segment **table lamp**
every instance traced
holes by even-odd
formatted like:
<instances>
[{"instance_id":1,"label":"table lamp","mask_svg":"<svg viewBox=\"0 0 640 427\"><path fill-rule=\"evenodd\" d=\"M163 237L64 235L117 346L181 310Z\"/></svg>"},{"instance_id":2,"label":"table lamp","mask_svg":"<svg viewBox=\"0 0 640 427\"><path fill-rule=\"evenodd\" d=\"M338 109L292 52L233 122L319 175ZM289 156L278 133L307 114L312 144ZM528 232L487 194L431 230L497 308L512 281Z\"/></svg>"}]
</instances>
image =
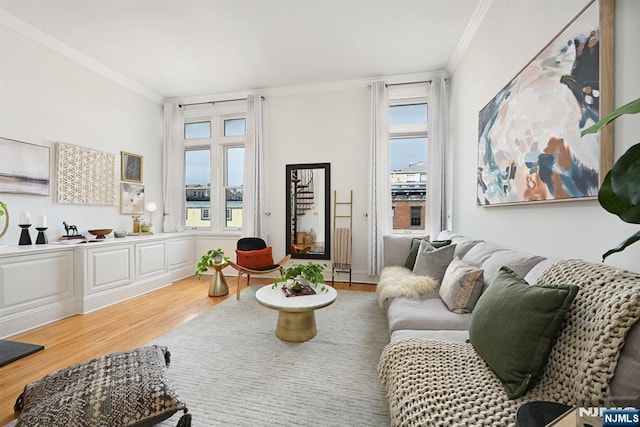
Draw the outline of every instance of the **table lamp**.
<instances>
[{"instance_id":1,"label":"table lamp","mask_svg":"<svg viewBox=\"0 0 640 427\"><path fill-rule=\"evenodd\" d=\"M157 206L156 203L152 202L148 202L145 206L146 211L150 213L149 232L153 233L152 219L153 213L157 210Z\"/></svg>"}]
</instances>

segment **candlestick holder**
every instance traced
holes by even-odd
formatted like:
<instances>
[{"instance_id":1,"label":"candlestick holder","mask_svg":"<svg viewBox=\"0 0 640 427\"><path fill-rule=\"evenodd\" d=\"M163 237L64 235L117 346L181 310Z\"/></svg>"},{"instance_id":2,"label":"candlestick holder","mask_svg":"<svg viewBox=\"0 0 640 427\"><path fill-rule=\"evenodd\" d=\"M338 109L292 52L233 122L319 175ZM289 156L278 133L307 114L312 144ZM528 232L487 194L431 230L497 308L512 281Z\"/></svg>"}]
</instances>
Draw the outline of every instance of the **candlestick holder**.
<instances>
[{"instance_id":1,"label":"candlestick holder","mask_svg":"<svg viewBox=\"0 0 640 427\"><path fill-rule=\"evenodd\" d=\"M46 234L44 233L47 229L47 227L36 227L36 230L38 230L38 234L36 240L36 244L48 244L48 240Z\"/></svg>"},{"instance_id":2,"label":"candlestick holder","mask_svg":"<svg viewBox=\"0 0 640 427\"><path fill-rule=\"evenodd\" d=\"M28 230L30 228L31 224L19 224L19 227L22 228L22 229L19 241L19 245L31 245L32 241Z\"/></svg>"}]
</instances>

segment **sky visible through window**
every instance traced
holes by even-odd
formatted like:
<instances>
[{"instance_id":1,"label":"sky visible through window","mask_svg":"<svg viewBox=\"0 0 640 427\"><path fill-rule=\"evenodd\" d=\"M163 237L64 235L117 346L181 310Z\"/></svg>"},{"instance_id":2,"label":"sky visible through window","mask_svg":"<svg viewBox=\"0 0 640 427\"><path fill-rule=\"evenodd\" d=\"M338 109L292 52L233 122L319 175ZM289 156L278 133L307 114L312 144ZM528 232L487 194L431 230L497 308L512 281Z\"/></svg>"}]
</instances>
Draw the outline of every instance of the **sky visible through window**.
<instances>
[{"instance_id":1,"label":"sky visible through window","mask_svg":"<svg viewBox=\"0 0 640 427\"><path fill-rule=\"evenodd\" d=\"M207 148L200 150L189 150L185 152L185 181L186 185L209 185L211 182L211 167L210 152ZM232 147L227 150L228 160L227 182L226 185L231 186L242 186L243 182L244 147Z\"/></svg>"},{"instance_id":2,"label":"sky visible through window","mask_svg":"<svg viewBox=\"0 0 640 427\"><path fill-rule=\"evenodd\" d=\"M389 145L390 159L389 157L391 171L398 171L407 168L411 163L415 163L419 161L426 161L427 155L427 138L400 138L400 139L391 139Z\"/></svg>"},{"instance_id":3,"label":"sky visible through window","mask_svg":"<svg viewBox=\"0 0 640 427\"><path fill-rule=\"evenodd\" d=\"M211 181L211 170L210 149L202 149L200 150L189 150L185 152L185 181L186 185L209 185Z\"/></svg>"},{"instance_id":4,"label":"sky visible through window","mask_svg":"<svg viewBox=\"0 0 640 427\"><path fill-rule=\"evenodd\" d=\"M227 171L227 186L243 186L243 177L244 155L244 147L231 147L227 149L228 170Z\"/></svg>"},{"instance_id":5,"label":"sky visible through window","mask_svg":"<svg viewBox=\"0 0 640 427\"><path fill-rule=\"evenodd\" d=\"M403 138L391 139L389 145L389 155L390 167L393 172L407 168L411 163L415 163L419 161L427 161L427 138L422 137L420 138ZM389 109L389 126L418 123L427 123L427 104L415 104L413 105L403 105L391 106Z\"/></svg>"}]
</instances>

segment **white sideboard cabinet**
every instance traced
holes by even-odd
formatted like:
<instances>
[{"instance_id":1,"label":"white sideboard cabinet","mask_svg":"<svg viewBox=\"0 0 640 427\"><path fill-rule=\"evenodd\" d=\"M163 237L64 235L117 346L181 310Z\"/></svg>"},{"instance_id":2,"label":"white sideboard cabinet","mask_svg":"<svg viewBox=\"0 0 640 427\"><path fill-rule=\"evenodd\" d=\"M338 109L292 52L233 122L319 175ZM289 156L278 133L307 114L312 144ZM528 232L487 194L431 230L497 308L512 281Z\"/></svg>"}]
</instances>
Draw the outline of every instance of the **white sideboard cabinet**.
<instances>
[{"instance_id":1,"label":"white sideboard cabinet","mask_svg":"<svg viewBox=\"0 0 640 427\"><path fill-rule=\"evenodd\" d=\"M103 241L68 245L53 244L7 247L0 249L0 339L71 315L87 313L154 290L167 285L176 280L192 275L195 270L194 243L193 235L167 234L128 237L120 239L110 238Z\"/></svg>"}]
</instances>

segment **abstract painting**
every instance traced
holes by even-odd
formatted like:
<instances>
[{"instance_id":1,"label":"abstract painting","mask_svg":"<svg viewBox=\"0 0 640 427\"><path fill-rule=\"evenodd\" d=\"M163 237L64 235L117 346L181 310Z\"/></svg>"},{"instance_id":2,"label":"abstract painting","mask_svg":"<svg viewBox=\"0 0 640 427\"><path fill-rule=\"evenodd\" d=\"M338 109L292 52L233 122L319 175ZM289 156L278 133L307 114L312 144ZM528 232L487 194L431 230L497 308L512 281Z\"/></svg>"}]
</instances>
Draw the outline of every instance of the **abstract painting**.
<instances>
[{"instance_id":1,"label":"abstract painting","mask_svg":"<svg viewBox=\"0 0 640 427\"><path fill-rule=\"evenodd\" d=\"M601 157L603 148L600 135L579 136L581 131L598 120L602 112L601 97L602 81L601 68L602 52L599 1L594 1L586 7L479 112L479 126L477 186L477 205L485 206L547 201L571 200L597 197L602 169Z\"/></svg>"},{"instance_id":2,"label":"abstract painting","mask_svg":"<svg viewBox=\"0 0 640 427\"><path fill-rule=\"evenodd\" d=\"M125 183L121 183L120 210L120 214L127 214L140 215L144 214L144 185L138 184Z\"/></svg>"},{"instance_id":3,"label":"abstract painting","mask_svg":"<svg viewBox=\"0 0 640 427\"><path fill-rule=\"evenodd\" d=\"M36 145L4 138L0 138L0 152L3 154L0 157L0 193L12 193L27 194L47 196L50 194L50 167L49 148L44 146Z\"/></svg>"}]
</instances>

